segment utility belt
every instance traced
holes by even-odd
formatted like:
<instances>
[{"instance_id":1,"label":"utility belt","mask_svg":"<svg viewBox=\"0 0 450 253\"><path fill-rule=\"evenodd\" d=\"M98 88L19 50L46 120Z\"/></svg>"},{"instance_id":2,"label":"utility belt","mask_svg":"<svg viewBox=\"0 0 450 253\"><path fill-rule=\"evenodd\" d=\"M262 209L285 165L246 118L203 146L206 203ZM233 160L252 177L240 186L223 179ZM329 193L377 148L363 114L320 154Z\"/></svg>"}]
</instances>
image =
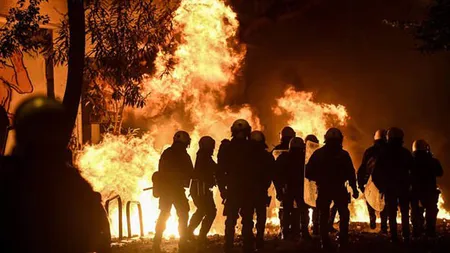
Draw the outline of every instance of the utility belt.
<instances>
[{"instance_id":1,"label":"utility belt","mask_svg":"<svg viewBox=\"0 0 450 253\"><path fill-rule=\"evenodd\" d=\"M190 189L190 195L193 197L202 197L212 193L212 190L207 183L201 180L197 179L193 179L191 180Z\"/></svg>"}]
</instances>

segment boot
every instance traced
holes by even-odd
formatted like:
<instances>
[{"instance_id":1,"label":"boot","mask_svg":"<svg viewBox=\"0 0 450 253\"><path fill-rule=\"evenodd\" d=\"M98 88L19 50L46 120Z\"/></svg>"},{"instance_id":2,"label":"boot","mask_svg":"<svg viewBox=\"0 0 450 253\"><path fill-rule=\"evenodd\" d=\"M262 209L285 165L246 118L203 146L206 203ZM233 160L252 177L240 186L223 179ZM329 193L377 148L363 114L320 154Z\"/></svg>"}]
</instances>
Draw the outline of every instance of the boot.
<instances>
[{"instance_id":1,"label":"boot","mask_svg":"<svg viewBox=\"0 0 450 253\"><path fill-rule=\"evenodd\" d=\"M161 237L157 236L156 235L153 241L152 251L155 253L159 253L162 252L161 249Z\"/></svg>"}]
</instances>

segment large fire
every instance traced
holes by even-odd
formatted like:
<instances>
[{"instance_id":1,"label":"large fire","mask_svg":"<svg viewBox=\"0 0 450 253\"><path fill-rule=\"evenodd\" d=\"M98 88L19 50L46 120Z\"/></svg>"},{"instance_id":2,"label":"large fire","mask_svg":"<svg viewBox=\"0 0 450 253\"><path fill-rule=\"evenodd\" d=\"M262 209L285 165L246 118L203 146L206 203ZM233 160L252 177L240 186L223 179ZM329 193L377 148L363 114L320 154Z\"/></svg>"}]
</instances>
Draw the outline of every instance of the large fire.
<instances>
[{"instance_id":1,"label":"large fire","mask_svg":"<svg viewBox=\"0 0 450 253\"><path fill-rule=\"evenodd\" d=\"M175 54L176 64L170 75L164 75L164 56L160 55L156 61L158 72L152 77L148 77L144 85L146 90L151 94L146 107L141 111L127 112L149 123L146 128L150 130L141 136L131 135L125 136L105 135L101 144L85 146L77 157L77 162L83 174L92 184L94 188L102 193L104 201L118 194L125 201L138 201L142 204L144 228L145 235L154 231L158 212L158 200L152 197L151 191L142 191L151 185L151 175L157 170L159 157L162 152L171 142L172 135L176 130L183 129L191 133L192 144L188 151L194 162L198 139L204 135L210 135L219 143L224 138L229 138L229 128L233 121L239 118L248 119L254 129L262 129L259 119L249 105L234 107L224 106L226 90L234 85L234 78L239 70L245 54L245 46L237 44L236 35L238 24L235 13L221 0L183 0L175 14L173 24L180 37ZM321 138L329 126L345 125L348 116L344 106L314 103L312 93L298 92L289 87L282 98L277 99L277 105L273 109L275 115L285 114L290 117L288 123L302 136L312 133ZM218 216L210 233L223 233L223 220L219 194L215 188L216 203L218 208ZM110 217L113 236L119 236L117 203L110 206ZM172 215L168 222L165 237L178 236L176 215L172 209ZM354 220L368 220L365 204L359 199L355 209ZM137 210L132 209L131 223L134 235L138 234L139 222ZM269 222L278 224L276 206L269 211ZM126 234L126 218L123 214L123 234Z\"/></svg>"}]
</instances>

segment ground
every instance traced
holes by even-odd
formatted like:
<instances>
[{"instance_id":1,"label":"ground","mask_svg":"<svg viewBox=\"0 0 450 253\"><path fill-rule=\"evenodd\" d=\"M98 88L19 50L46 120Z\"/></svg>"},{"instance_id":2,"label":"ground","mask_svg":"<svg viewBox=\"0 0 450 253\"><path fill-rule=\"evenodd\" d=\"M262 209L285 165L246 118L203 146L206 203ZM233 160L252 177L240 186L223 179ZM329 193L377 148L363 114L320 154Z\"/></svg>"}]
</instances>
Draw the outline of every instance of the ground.
<instances>
[{"instance_id":1,"label":"ground","mask_svg":"<svg viewBox=\"0 0 450 253\"><path fill-rule=\"evenodd\" d=\"M408 252L427 253L450 253L450 222L446 221L440 221L438 225L439 236L433 240L421 240L413 241L408 244L401 243L395 244L389 242L389 238L378 233L378 230L370 230L367 224L359 223L352 223L350 233L351 243L349 247L345 252L352 253L373 253L377 252L386 253L404 253ZM281 252L285 253L296 252L308 253L323 252L320 248L320 240L314 237L312 241L301 241L297 243L280 241L274 236L269 235L266 240L266 247L263 253ZM142 238L113 244L113 253L148 253L152 252L152 243L150 238ZM207 249L200 250L193 248L188 252L217 253L222 252L223 236L216 235L209 237L210 243ZM171 239L163 243L164 252L171 253L177 252L177 240ZM237 237L236 248L236 253L241 253L240 246L241 240Z\"/></svg>"}]
</instances>

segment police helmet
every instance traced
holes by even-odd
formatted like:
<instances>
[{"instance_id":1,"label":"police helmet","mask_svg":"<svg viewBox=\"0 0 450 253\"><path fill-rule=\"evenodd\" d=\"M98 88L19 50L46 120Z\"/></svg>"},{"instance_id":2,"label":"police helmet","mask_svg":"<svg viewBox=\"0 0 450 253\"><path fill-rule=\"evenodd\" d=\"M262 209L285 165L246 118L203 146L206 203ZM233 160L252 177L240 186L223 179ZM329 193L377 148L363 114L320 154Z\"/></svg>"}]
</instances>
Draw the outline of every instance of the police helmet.
<instances>
[{"instance_id":1,"label":"police helmet","mask_svg":"<svg viewBox=\"0 0 450 253\"><path fill-rule=\"evenodd\" d=\"M215 141L212 137L208 136L204 136L200 138L199 143L199 148L201 149L210 150L214 150L215 148Z\"/></svg>"},{"instance_id":2,"label":"police helmet","mask_svg":"<svg viewBox=\"0 0 450 253\"><path fill-rule=\"evenodd\" d=\"M374 141L381 140L386 140L386 135L387 131L384 129L379 129L375 132L374 137Z\"/></svg>"},{"instance_id":3,"label":"police helmet","mask_svg":"<svg viewBox=\"0 0 450 253\"><path fill-rule=\"evenodd\" d=\"M342 141L343 139L343 135L341 131L337 128L329 128L324 137L325 141L326 142L330 140L338 140Z\"/></svg>"},{"instance_id":4,"label":"police helmet","mask_svg":"<svg viewBox=\"0 0 450 253\"><path fill-rule=\"evenodd\" d=\"M391 127L387 132L387 140L390 141L395 140L395 139L403 141L404 135L404 133L402 129L395 127Z\"/></svg>"},{"instance_id":5,"label":"police helmet","mask_svg":"<svg viewBox=\"0 0 450 253\"><path fill-rule=\"evenodd\" d=\"M305 143L303 139L299 137L295 137L293 138L292 138L289 144L289 148L290 150L295 149L304 149L305 147Z\"/></svg>"},{"instance_id":6,"label":"police helmet","mask_svg":"<svg viewBox=\"0 0 450 253\"><path fill-rule=\"evenodd\" d=\"M412 145L412 151L414 152L419 151L423 151L430 152L430 147L428 143L425 140L421 139L419 140L415 140Z\"/></svg>"},{"instance_id":7,"label":"police helmet","mask_svg":"<svg viewBox=\"0 0 450 253\"><path fill-rule=\"evenodd\" d=\"M232 137L240 137L245 138L249 137L249 136L251 132L251 127L247 120L241 119L239 119L235 121L231 127Z\"/></svg>"},{"instance_id":8,"label":"police helmet","mask_svg":"<svg viewBox=\"0 0 450 253\"><path fill-rule=\"evenodd\" d=\"M68 120L64 106L56 100L43 96L36 96L26 100L16 109L14 120L14 125L16 132L16 144L23 147L26 146L34 148L40 147L41 151L45 151L46 148L53 149L53 148L62 149L66 148L69 138L69 129Z\"/></svg>"},{"instance_id":9,"label":"police helmet","mask_svg":"<svg viewBox=\"0 0 450 253\"><path fill-rule=\"evenodd\" d=\"M191 141L191 139L189 135L186 131L177 131L173 137L173 143L181 143L185 145L187 148L190 145Z\"/></svg>"},{"instance_id":10,"label":"police helmet","mask_svg":"<svg viewBox=\"0 0 450 253\"><path fill-rule=\"evenodd\" d=\"M287 126L283 128L280 134L280 139L285 139L283 138L290 139L291 139L295 137L296 135L296 133L292 127L288 126Z\"/></svg>"}]
</instances>

